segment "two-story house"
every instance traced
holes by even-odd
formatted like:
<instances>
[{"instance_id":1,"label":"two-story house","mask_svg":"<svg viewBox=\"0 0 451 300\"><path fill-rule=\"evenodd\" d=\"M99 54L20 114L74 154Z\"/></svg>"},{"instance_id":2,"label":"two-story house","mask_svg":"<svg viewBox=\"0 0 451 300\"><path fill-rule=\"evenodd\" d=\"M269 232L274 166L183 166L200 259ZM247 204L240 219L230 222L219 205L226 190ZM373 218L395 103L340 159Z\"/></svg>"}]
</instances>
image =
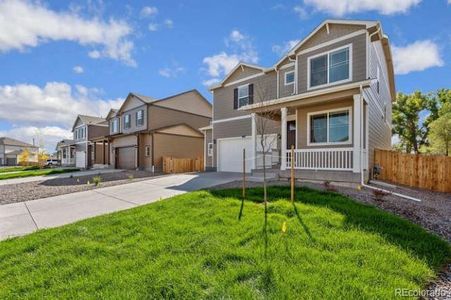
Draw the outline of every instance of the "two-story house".
<instances>
[{"instance_id":1,"label":"two-story house","mask_svg":"<svg viewBox=\"0 0 451 300\"><path fill-rule=\"evenodd\" d=\"M38 157L39 147L34 145L17 140L12 138L4 137L0 137L0 166L15 166L19 164L20 157L25 149L29 152L28 158L28 162L33 163L38 163Z\"/></svg>"},{"instance_id":2,"label":"two-story house","mask_svg":"<svg viewBox=\"0 0 451 300\"><path fill-rule=\"evenodd\" d=\"M73 136L73 144L69 145L69 147L75 147L75 167L86 169L91 168L96 164L102 164L103 159L99 159L101 153L103 153L102 157L104 157L108 154L106 145L101 143L95 143L93 142L96 138L106 136L109 132L108 123L104 118L92 116L78 115L72 128Z\"/></svg>"},{"instance_id":3,"label":"two-story house","mask_svg":"<svg viewBox=\"0 0 451 300\"><path fill-rule=\"evenodd\" d=\"M204 136L198 128L209 125L211 121L212 108L210 103L196 90L191 90L179 94L160 99L145 96L134 93L130 93L118 110L111 110L107 117L109 124L110 164L116 168L123 169L139 169L158 172L162 170L162 157L166 156L178 158L203 158Z\"/></svg>"},{"instance_id":4,"label":"two-story house","mask_svg":"<svg viewBox=\"0 0 451 300\"><path fill-rule=\"evenodd\" d=\"M381 24L375 21L325 20L271 67L267 68L241 63L237 66L219 83L210 88L213 94L213 126L202 128L207 139L205 151L207 158L207 169L241 172L242 168L242 149L246 150L246 170L254 170L262 167L262 148L260 144L261 136L265 138L269 150L266 154L267 167L278 168L280 177L289 176L289 169L293 162L297 177L312 180L359 182L370 177L373 164L373 153L375 148L389 148L391 144L391 103L395 98L393 63L388 38L383 32ZM294 158L290 157L292 144L294 148ZM261 131L262 120L267 125Z\"/></svg>"}]
</instances>

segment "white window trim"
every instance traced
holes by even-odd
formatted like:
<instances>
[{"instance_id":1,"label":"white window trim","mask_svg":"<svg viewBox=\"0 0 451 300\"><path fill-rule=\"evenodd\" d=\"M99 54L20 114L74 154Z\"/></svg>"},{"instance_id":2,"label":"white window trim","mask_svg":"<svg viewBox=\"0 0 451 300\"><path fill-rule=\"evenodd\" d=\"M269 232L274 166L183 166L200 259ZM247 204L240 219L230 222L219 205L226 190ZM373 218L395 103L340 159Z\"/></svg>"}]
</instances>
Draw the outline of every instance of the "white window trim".
<instances>
[{"instance_id":1,"label":"white window trim","mask_svg":"<svg viewBox=\"0 0 451 300\"><path fill-rule=\"evenodd\" d=\"M307 146L318 146L341 145L351 145L352 143L352 107L350 106L348 107L342 107L340 108L327 110L311 112L307 113ZM349 118L348 131L348 140L344 142L332 142L318 143L314 143L310 142L311 129L310 126L311 122L310 121L311 116L323 114L327 113L328 114L327 119L327 139L329 142L329 113L337 112L338 111L348 111Z\"/></svg>"},{"instance_id":2,"label":"white window trim","mask_svg":"<svg viewBox=\"0 0 451 300\"><path fill-rule=\"evenodd\" d=\"M145 155L146 157L150 157L150 151L151 153L150 148L150 147L151 146L147 145L145 147Z\"/></svg>"},{"instance_id":3,"label":"white window trim","mask_svg":"<svg viewBox=\"0 0 451 300\"><path fill-rule=\"evenodd\" d=\"M294 85L296 79L295 78L295 71L293 70L291 71L285 72L284 77L284 85L286 86L290 85ZM287 83L287 75L292 73L293 75L293 81L289 83Z\"/></svg>"},{"instance_id":4,"label":"white window trim","mask_svg":"<svg viewBox=\"0 0 451 300\"><path fill-rule=\"evenodd\" d=\"M245 106L249 104L249 83L247 84L238 86L237 88L238 98L237 97L238 105L238 109L243 106ZM247 96L240 97L239 94L239 92L240 88L244 88L246 87L247 89ZM248 98L248 103L244 105L240 105L240 99L242 98Z\"/></svg>"},{"instance_id":5,"label":"white window trim","mask_svg":"<svg viewBox=\"0 0 451 300\"><path fill-rule=\"evenodd\" d=\"M207 155L210 157L214 156L213 155L213 143L211 142L210 141L207 145Z\"/></svg>"},{"instance_id":6,"label":"white window trim","mask_svg":"<svg viewBox=\"0 0 451 300\"><path fill-rule=\"evenodd\" d=\"M347 44L347 45L340 47L324 52L308 57L307 70L307 90L313 90L317 89L336 85L352 81L353 75L352 73L353 67L352 44ZM349 78L331 83L330 84L329 71L329 58L330 53L337 51L348 48L349 50ZM311 84L310 79L311 65L311 61L312 59L326 55L327 55L327 82L326 84L318 85L312 87Z\"/></svg>"}]
</instances>

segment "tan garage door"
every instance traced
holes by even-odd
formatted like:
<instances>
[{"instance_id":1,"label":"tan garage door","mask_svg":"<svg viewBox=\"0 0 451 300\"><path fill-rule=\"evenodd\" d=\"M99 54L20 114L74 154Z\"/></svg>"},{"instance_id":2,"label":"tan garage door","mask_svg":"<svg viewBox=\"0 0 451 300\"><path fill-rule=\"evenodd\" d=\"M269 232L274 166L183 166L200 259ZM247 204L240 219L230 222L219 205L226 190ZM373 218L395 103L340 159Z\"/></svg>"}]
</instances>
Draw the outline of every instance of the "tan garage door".
<instances>
[{"instance_id":1,"label":"tan garage door","mask_svg":"<svg viewBox=\"0 0 451 300\"><path fill-rule=\"evenodd\" d=\"M135 169L136 167L136 148L134 147L125 147L123 148L119 148L117 149L118 153L117 154L117 168L122 169Z\"/></svg>"}]
</instances>

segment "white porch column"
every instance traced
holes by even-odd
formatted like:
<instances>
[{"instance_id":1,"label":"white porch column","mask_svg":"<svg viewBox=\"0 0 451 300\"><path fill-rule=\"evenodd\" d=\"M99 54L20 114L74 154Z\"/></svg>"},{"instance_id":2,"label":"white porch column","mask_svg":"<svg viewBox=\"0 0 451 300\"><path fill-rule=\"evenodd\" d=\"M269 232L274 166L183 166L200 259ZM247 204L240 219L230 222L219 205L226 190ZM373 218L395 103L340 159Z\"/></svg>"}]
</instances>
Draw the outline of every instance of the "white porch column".
<instances>
[{"instance_id":1,"label":"white porch column","mask_svg":"<svg viewBox=\"0 0 451 300\"><path fill-rule=\"evenodd\" d=\"M353 148L353 173L360 173L360 167L361 159L360 161L361 149L361 137L362 115L362 100L360 94L355 94L357 95L353 95Z\"/></svg>"},{"instance_id":2,"label":"white porch column","mask_svg":"<svg viewBox=\"0 0 451 300\"><path fill-rule=\"evenodd\" d=\"M285 107L281 108L281 170L286 170L287 164L286 166L287 148L287 109L288 108Z\"/></svg>"},{"instance_id":3,"label":"white porch column","mask_svg":"<svg viewBox=\"0 0 451 300\"><path fill-rule=\"evenodd\" d=\"M250 158L248 157L252 158L251 164L251 168L254 169L256 169L257 153L257 134L256 119L256 115L257 114L253 113L251 115L251 131L252 137L251 135L252 141L252 152L248 154L246 154L246 159Z\"/></svg>"}]
</instances>

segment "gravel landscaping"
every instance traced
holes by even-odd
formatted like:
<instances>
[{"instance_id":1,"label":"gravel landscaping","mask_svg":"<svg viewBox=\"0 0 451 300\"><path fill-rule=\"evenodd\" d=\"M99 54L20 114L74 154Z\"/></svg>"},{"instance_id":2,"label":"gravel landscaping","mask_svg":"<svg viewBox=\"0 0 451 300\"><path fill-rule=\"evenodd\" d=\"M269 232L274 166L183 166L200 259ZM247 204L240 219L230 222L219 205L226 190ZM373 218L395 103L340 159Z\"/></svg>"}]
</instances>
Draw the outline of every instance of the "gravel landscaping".
<instances>
[{"instance_id":1,"label":"gravel landscaping","mask_svg":"<svg viewBox=\"0 0 451 300\"><path fill-rule=\"evenodd\" d=\"M101 182L97 187L93 183L93 179L96 175L82 176L78 177L56 178L45 180L16 184L0 185L0 204L6 204L26 201L49 197L88 190L105 187L123 184L145 180L160 174L153 174L149 172L141 171L124 171L122 172L106 173L98 175L101 177Z\"/></svg>"}]
</instances>

